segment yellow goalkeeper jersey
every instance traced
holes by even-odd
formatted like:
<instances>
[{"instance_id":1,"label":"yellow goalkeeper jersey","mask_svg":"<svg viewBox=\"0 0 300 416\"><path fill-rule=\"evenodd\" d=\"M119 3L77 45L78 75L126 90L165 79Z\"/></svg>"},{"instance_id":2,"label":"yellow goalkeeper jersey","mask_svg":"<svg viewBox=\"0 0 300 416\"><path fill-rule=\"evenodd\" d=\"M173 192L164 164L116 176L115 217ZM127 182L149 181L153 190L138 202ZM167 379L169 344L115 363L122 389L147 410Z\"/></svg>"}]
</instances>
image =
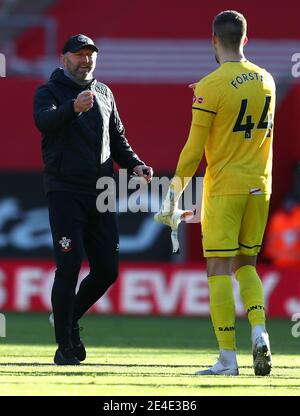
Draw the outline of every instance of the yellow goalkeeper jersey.
<instances>
[{"instance_id":1,"label":"yellow goalkeeper jersey","mask_svg":"<svg viewBox=\"0 0 300 416\"><path fill-rule=\"evenodd\" d=\"M196 85L192 108L193 114L192 124L209 128L208 136L205 142L205 151L207 166L204 181L204 191L206 195L244 194L253 193L271 193L272 153L273 125L275 106L275 84L273 78L267 71L248 61L239 62L225 62L216 70L204 78Z\"/></svg>"}]
</instances>

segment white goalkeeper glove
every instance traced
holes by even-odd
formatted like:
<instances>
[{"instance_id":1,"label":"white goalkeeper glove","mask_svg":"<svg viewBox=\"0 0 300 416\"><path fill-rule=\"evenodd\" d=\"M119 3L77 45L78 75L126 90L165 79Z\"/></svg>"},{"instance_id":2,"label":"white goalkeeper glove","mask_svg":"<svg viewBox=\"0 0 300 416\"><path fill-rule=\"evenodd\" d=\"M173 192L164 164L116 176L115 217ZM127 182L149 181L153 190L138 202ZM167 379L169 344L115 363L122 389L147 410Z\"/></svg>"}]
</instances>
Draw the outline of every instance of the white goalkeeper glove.
<instances>
[{"instance_id":1,"label":"white goalkeeper glove","mask_svg":"<svg viewBox=\"0 0 300 416\"><path fill-rule=\"evenodd\" d=\"M173 253L179 253L178 228L181 221L186 221L190 219L194 216L194 212L189 210L182 210L178 208L178 201L179 197L175 199L175 195L174 188L170 187L160 210L157 214L153 215L156 222L167 225L171 228L171 238L173 249Z\"/></svg>"}]
</instances>

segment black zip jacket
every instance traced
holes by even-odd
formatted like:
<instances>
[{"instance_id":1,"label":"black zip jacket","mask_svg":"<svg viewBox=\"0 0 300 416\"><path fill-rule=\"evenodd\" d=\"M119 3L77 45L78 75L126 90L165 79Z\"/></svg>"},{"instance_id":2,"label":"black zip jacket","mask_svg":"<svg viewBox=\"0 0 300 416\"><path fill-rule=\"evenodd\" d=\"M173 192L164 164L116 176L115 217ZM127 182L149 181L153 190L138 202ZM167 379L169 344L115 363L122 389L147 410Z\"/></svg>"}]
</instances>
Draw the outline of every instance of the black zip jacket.
<instances>
[{"instance_id":1,"label":"black zip jacket","mask_svg":"<svg viewBox=\"0 0 300 416\"><path fill-rule=\"evenodd\" d=\"M49 82L39 87L35 93L34 102L34 116L35 124L42 134L42 155L44 163L44 183L46 192L57 190L75 191L96 194L96 181L100 177L113 175L113 159L120 167L128 169L130 174L135 166L144 164L134 152L128 143L122 123L118 114L113 94L107 86L94 79L85 88L78 85L65 75L63 69L57 68L51 75ZM78 114L74 112L73 106L78 93L88 89L95 93L93 107L86 112Z\"/></svg>"}]
</instances>

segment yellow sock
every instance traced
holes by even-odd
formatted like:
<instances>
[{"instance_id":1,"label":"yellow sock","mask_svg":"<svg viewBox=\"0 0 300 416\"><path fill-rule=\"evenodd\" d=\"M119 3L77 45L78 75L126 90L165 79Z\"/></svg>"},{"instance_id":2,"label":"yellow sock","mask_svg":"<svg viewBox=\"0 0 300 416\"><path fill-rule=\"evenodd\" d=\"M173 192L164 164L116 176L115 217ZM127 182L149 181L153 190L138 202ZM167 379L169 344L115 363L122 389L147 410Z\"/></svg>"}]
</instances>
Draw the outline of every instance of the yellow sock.
<instances>
[{"instance_id":1,"label":"yellow sock","mask_svg":"<svg viewBox=\"0 0 300 416\"><path fill-rule=\"evenodd\" d=\"M234 350L236 349L235 336L235 305L234 301L231 276L227 275L221 275L217 276L212 276L208 277L208 281L210 296L210 309L211 317L215 332L219 345L219 349L227 349Z\"/></svg>"},{"instance_id":2,"label":"yellow sock","mask_svg":"<svg viewBox=\"0 0 300 416\"><path fill-rule=\"evenodd\" d=\"M240 287L240 293L245 309L248 314L248 318L252 328L257 325L265 325L265 318L264 303L263 288L262 283L258 275L254 266L246 265L238 269L235 273L236 279L238 280Z\"/></svg>"}]
</instances>

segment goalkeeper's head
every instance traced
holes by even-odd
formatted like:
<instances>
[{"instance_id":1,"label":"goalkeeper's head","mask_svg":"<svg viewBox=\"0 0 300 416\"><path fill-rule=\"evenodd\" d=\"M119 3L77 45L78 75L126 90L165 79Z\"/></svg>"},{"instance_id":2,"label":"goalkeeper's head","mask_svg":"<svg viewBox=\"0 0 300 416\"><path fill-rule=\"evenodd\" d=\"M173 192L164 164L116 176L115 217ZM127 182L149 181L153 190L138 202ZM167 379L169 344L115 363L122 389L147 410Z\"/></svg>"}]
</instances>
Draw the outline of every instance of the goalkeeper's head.
<instances>
[{"instance_id":1,"label":"goalkeeper's head","mask_svg":"<svg viewBox=\"0 0 300 416\"><path fill-rule=\"evenodd\" d=\"M234 54L242 53L244 44L245 45L247 41L246 31L247 33L247 22L244 16L240 13L236 11L231 10L227 10L220 13L214 18L213 23L213 44L215 51L215 56L218 63L220 63L220 47L228 53L232 52Z\"/></svg>"}]
</instances>

